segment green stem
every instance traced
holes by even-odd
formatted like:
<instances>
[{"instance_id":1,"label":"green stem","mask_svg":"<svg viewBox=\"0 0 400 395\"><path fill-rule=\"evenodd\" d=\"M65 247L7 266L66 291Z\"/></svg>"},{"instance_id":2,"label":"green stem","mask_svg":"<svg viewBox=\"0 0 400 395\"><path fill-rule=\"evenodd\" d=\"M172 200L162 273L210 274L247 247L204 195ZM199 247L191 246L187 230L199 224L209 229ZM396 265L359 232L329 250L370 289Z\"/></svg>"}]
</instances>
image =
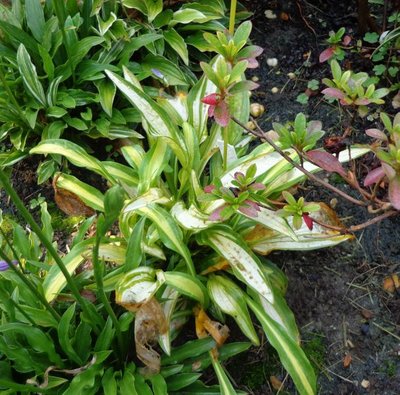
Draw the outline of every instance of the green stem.
<instances>
[{"instance_id":1,"label":"green stem","mask_svg":"<svg viewBox=\"0 0 400 395\"><path fill-rule=\"evenodd\" d=\"M223 130L223 138L224 142L223 153L223 170L226 171L228 166L228 139L229 137L228 132L228 128L226 125Z\"/></svg>"},{"instance_id":2,"label":"green stem","mask_svg":"<svg viewBox=\"0 0 400 395\"><path fill-rule=\"evenodd\" d=\"M93 263L94 275L97 289L97 293L107 312L113 322L115 328L118 341L119 347L122 352L123 342L121 337L121 333L120 324L110 303L108 299L104 290L103 275L103 267L99 259L99 252L101 237L97 236L95 244L93 248L92 263Z\"/></svg>"},{"instance_id":3,"label":"green stem","mask_svg":"<svg viewBox=\"0 0 400 395\"><path fill-rule=\"evenodd\" d=\"M14 272L22 281L28 288L36 298L40 300L46 308L57 321L59 321L61 317L59 315L42 294L38 290L27 278L21 271L17 269L4 252L0 248L0 255L1 259L5 261L9 266L10 270L14 271Z\"/></svg>"},{"instance_id":4,"label":"green stem","mask_svg":"<svg viewBox=\"0 0 400 395\"><path fill-rule=\"evenodd\" d=\"M235 25L236 10L237 6L237 0L231 0L230 14L229 25L229 32L233 37Z\"/></svg>"},{"instance_id":5,"label":"green stem","mask_svg":"<svg viewBox=\"0 0 400 395\"><path fill-rule=\"evenodd\" d=\"M42 231L10 183L7 176L1 168L0 171L0 182L6 192L10 197L19 212L25 220L30 226L32 230L39 238L41 242L48 252L53 258L55 262L63 274L72 293L81 306L83 312L86 316L93 324L93 328L97 335L99 334L101 325L99 319L102 319L95 310L90 308L88 301L82 297L77 286L67 269L64 263L51 243Z\"/></svg>"}]
</instances>

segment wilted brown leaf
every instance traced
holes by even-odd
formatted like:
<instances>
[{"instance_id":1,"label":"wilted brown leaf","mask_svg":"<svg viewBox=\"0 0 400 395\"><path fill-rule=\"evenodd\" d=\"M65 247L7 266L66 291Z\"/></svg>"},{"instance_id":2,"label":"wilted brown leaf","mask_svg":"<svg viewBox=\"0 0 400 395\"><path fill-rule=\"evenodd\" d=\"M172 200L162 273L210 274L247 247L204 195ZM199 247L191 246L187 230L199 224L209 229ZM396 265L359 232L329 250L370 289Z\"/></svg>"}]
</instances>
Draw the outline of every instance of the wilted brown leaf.
<instances>
[{"instance_id":1,"label":"wilted brown leaf","mask_svg":"<svg viewBox=\"0 0 400 395\"><path fill-rule=\"evenodd\" d=\"M384 279L383 285L383 289L388 292L390 293L394 293L396 290L400 288L400 284L399 280L398 275L394 273Z\"/></svg>"},{"instance_id":2,"label":"wilted brown leaf","mask_svg":"<svg viewBox=\"0 0 400 395\"><path fill-rule=\"evenodd\" d=\"M158 373L160 369L160 355L152 348L157 342L159 334L164 334L167 330L167 324L165 316L161 306L155 298L153 298L141 306L137 312L135 318L134 332L135 334L135 344L137 357L145 364L149 373Z\"/></svg>"},{"instance_id":3,"label":"wilted brown leaf","mask_svg":"<svg viewBox=\"0 0 400 395\"><path fill-rule=\"evenodd\" d=\"M198 338L203 338L210 334L216 342L219 347L223 345L229 335L229 329L226 325L222 325L222 324L216 321L211 320L202 308L195 308L195 319L196 333Z\"/></svg>"},{"instance_id":4,"label":"wilted brown leaf","mask_svg":"<svg viewBox=\"0 0 400 395\"><path fill-rule=\"evenodd\" d=\"M343 360L343 364L344 368L348 368L350 365L352 361L352 357L351 354L346 354Z\"/></svg>"},{"instance_id":5,"label":"wilted brown leaf","mask_svg":"<svg viewBox=\"0 0 400 395\"><path fill-rule=\"evenodd\" d=\"M367 309L362 309L361 311L361 315L366 319L368 320L372 318L373 316L373 315L372 311L371 311Z\"/></svg>"},{"instance_id":6,"label":"wilted brown leaf","mask_svg":"<svg viewBox=\"0 0 400 395\"><path fill-rule=\"evenodd\" d=\"M78 196L68 190L57 187L57 180L59 176L55 176L53 180L53 187L55 195L54 197L57 205L63 212L70 216L83 216L88 217L94 215L95 211L91 208L86 205Z\"/></svg>"},{"instance_id":7,"label":"wilted brown leaf","mask_svg":"<svg viewBox=\"0 0 400 395\"><path fill-rule=\"evenodd\" d=\"M275 376L270 376L270 382L274 390L278 391L282 389L283 383Z\"/></svg>"}]
</instances>

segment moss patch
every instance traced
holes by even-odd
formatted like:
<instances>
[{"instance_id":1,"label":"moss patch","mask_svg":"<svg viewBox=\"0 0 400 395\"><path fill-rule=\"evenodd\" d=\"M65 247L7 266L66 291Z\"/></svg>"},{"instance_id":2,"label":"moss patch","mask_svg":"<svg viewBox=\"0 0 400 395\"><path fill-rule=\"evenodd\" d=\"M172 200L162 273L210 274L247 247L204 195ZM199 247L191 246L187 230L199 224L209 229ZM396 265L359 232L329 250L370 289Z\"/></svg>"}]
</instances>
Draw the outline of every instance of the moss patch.
<instances>
[{"instance_id":1,"label":"moss patch","mask_svg":"<svg viewBox=\"0 0 400 395\"><path fill-rule=\"evenodd\" d=\"M324 336L320 334L316 333L309 333L303 343L303 349L306 355L310 361L313 367L317 376L320 371L324 363L325 357L325 351Z\"/></svg>"}]
</instances>

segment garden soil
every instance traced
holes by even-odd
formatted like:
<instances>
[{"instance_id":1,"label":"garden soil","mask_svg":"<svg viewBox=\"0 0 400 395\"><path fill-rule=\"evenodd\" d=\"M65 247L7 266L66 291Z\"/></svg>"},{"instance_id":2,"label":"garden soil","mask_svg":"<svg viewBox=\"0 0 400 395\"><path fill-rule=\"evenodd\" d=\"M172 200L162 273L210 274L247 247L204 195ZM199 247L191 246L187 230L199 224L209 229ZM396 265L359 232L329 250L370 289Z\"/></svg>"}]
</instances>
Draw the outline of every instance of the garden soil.
<instances>
[{"instance_id":1,"label":"garden soil","mask_svg":"<svg viewBox=\"0 0 400 395\"><path fill-rule=\"evenodd\" d=\"M294 312L301 332L303 345L318 374L318 394L329 395L369 394L380 395L400 395L400 293L384 291L384 279L400 271L400 220L397 216L357 232L353 240L330 249L306 252L274 252L268 257L283 269L290 280L286 299ZM261 87L252 95L252 101L262 103L266 110L258 122L265 131L271 130L273 122L292 121L297 113L304 112L313 120L321 120L328 135L342 135L349 121L336 105L324 102L321 93L310 97L307 104L301 104L296 100L299 94L304 93L310 80L317 79L322 90L321 78L330 77L329 65L319 63L318 56L328 46L324 43L330 32L344 26L355 42L358 38L356 1L270 1L244 2L253 12L253 43L264 47L264 53L259 57L260 67L253 72ZM242 389L256 395L279 394L296 394L294 387L276 362L276 358L267 344L262 349L256 349L240 360L240 370L233 376ZM335 205L335 209L344 224L348 226L364 222L373 217L363 208L355 207L317 185L308 183L300 190L308 201L320 201ZM370 72L373 66L371 61L351 52L344 62L355 70ZM357 120L351 137L352 141L365 141L364 131L370 124L370 120ZM357 171L362 175L373 159L369 157L359 162ZM269 67L267 61L270 57L278 60L277 67ZM264 13L270 11L278 17L269 20ZM339 187L351 194L349 188L338 183ZM296 79L290 79L287 73L296 73ZM390 105L385 110L394 112ZM276 87L279 93L271 93ZM339 181L330 177L331 182Z\"/></svg>"},{"instance_id":2,"label":"garden soil","mask_svg":"<svg viewBox=\"0 0 400 395\"><path fill-rule=\"evenodd\" d=\"M268 257L283 269L289 279L287 299L295 314L301 333L303 345L318 374L318 395L348 395L355 394L400 395L400 292L386 292L383 287L384 279L400 271L400 218L391 218L357 233L352 241L325 250L305 252L275 252ZM267 109L258 122L265 131L272 128L272 122L292 121L298 112L305 112L310 119L321 120L328 135L341 135L346 127L346 116L334 105L323 102L321 93L310 97L308 104L298 103L297 96L306 90L308 81L330 76L329 65L318 63L318 55L327 45L323 43L331 30L337 31L343 25L351 36L357 37L357 18L356 1L282 1L242 1L253 13L253 43L264 47L264 53L259 57L260 67L253 72L253 77L258 77L260 88L252 95L252 101L262 103ZM239 388L253 395L296 394L296 390L280 365L275 353L264 338L263 347L253 349L229 363L228 369ZM348 204L317 185L307 183L299 189L308 201L322 201L331 205L335 197L338 201L335 208L345 226L361 223L372 217L364 210ZM39 194L52 199L52 189L49 182L37 187L35 180L34 164L21 162L14 170L13 181L26 204ZM369 72L372 68L371 61L351 54L352 68ZM364 138L363 132L368 126L368 120L358 121L351 138L356 141ZM358 165L361 174L372 160L367 158ZM267 58L277 58L278 66L272 68L267 65ZM277 19L266 19L265 10L270 10L277 15ZM296 73L298 78L290 79L287 73ZM351 193L346 186L339 183L340 187ZM272 88L277 88L279 93L272 93ZM11 215L12 207L8 206Z\"/></svg>"}]
</instances>

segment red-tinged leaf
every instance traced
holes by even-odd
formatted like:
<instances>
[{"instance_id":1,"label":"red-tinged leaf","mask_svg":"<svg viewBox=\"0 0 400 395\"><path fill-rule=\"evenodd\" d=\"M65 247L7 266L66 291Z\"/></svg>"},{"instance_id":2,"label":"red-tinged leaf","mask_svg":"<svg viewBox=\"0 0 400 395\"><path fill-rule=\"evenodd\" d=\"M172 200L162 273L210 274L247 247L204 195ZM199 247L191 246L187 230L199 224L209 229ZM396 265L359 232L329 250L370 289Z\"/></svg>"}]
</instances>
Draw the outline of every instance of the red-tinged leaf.
<instances>
[{"instance_id":1,"label":"red-tinged leaf","mask_svg":"<svg viewBox=\"0 0 400 395\"><path fill-rule=\"evenodd\" d=\"M201 99L201 102L208 105L215 106L219 103L220 99L220 95L217 93L213 93L206 96Z\"/></svg>"},{"instance_id":2,"label":"red-tinged leaf","mask_svg":"<svg viewBox=\"0 0 400 395\"><path fill-rule=\"evenodd\" d=\"M257 68L259 66L259 62L254 58L249 58L245 60L249 61L248 62L247 68L252 69Z\"/></svg>"},{"instance_id":3,"label":"red-tinged leaf","mask_svg":"<svg viewBox=\"0 0 400 395\"><path fill-rule=\"evenodd\" d=\"M383 168L386 175L389 179L390 180L396 177L396 172L394 168L386 163L382 162L382 168Z\"/></svg>"},{"instance_id":4,"label":"red-tinged leaf","mask_svg":"<svg viewBox=\"0 0 400 395\"><path fill-rule=\"evenodd\" d=\"M212 193L216 188L216 186L214 185L208 185L204 188L204 192L207 193Z\"/></svg>"},{"instance_id":5,"label":"red-tinged leaf","mask_svg":"<svg viewBox=\"0 0 400 395\"><path fill-rule=\"evenodd\" d=\"M310 134L321 131L322 129L322 123L321 121L313 120L309 122L307 126L307 133Z\"/></svg>"},{"instance_id":6,"label":"red-tinged leaf","mask_svg":"<svg viewBox=\"0 0 400 395\"><path fill-rule=\"evenodd\" d=\"M210 214L209 219L211 221L221 221L223 219L221 215L221 213L226 206L227 205L223 205L215 210Z\"/></svg>"},{"instance_id":7,"label":"red-tinged leaf","mask_svg":"<svg viewBox=\"0 0 400 395\"><path fill-rule=\"evenodd\" d=\"M309 215L308 213L303 213L302 216L304 222L310 231L313 229L313 220Z\"/></svg>"},{"instance_id":8,"label":"red-tinged leaf","mask_svg":"<svg viewBox=\"0 0 400 395\"><path fill-rule=\"evenodd\" d=\"M357 99L356 99L354 103L357 105L367 105L371 103L371 101L369 99L365 98L359 98Z\"/></svg>"},{"instance_id":9,"label":"red-tinged leaf","mask_svg":"<svg viewBox=\"0 0 400 395\"><path fill-rule=\"evenodd\" d=\"M381 130L374 128L370 128L372 129L368 129L364 132L370 137L378 139L378 140L387 141L387 137L384 132L381 131Z\"/></svg>"},{"instance_id":10,"label":"red-tinged leaf","mask_svg":"<svg viewBox=\"0 0 400 395\"><path fill-rule=\"evenodd\" d=\"M335 98L341 100L345 98L345 94L340 90L336 88L327 88L323 90L322 91L321 93L329 97Z\"/></svg>"},{"instance_id":11,"label":"red-tinged leaf","mask_svg":"<svg viewBox=\"0 0 400 395\"><path fill-rule=\"evenodd\" d=\"M335 48L334 47L330 47L326 49L319 55L319 59L320 63L322 63L328 60L333 56L335 52Z\"/></svg>"},{"instance_id":12,"label":"red-tinged leaf","mask_svg":"<svg viewBox=\"0 0 400 395\"><path fill-rule=\"evenodd\" d=\"M347 174L341 163L339 161L336 156L324 151L314 150L307 152L307 158L312 162L323 169L329 172L335 172L339 174L345 178Z\"/></svg>"},{"instance_id":13,"label":"red-tinged leaf","mask_svg":"<svg viewBox=\"0 0 400 395\"><path fill-rule=\"evenodd\" d=\"M389 186L389 199L391 203L396 210L400 210L400 176L398 175L391 180L390 179Z\"/></svg>"},{"instance_id":14,"label":"red-tinged leaf","mask_svg":"<svg viewBox=\"0 0 400 395\"><path fill-rule=\"evenodd\" d=\"M229 110L228 106L226 102L222 101L214 108L214 113L213 115L215 120L220 126L224 127L228 125L230 118Z\"/></svg>"},{"instance_id":15,"label":"red-tinged leaf","mask_svg":"<svg viewBox=\"0 0 400 395\"><path fill-rule=\"evenodd\" d=\"M367 187L373 184L375 184L379 182L385 175L385 173L383 167L378 167L369 172L366 177L364 181L364 186Z\"/></svg>"},{"instance_id":16,"label":"red-tinged leaf","mask_svg":"<svg viewBox=\"0 0 400 395\"><path fill-rule=\"evenodd\" d=\"M260 183L255 182L250 185L250 189L253 191L263 190L266 189L265 185L261 183Z\"/></svg>"},{"instance_id":17,"label":"red-tinged leaf","mask_svg":"<svg viewBox=\"0 0 400 395\"><path fill-rule=\"evenodd\" d=\"M352 39L352 37L348 35L344 36L344 37L342 41L342 43L344 46L348 46L350 43Z\"/></svg>"},{"instance_id":18,"label":"red-tinged leaf","mask_svg":"<svg viewBox=\"0 0 400 395\"><path fill-rule=\"evenodd\" d=\"M239 207L239 211L246 215L247 215L254 218L258 216L258 212L261 211L260 207L254 202L250 200L245 200L241 206Z\"/></svg>"}]
</instances>

